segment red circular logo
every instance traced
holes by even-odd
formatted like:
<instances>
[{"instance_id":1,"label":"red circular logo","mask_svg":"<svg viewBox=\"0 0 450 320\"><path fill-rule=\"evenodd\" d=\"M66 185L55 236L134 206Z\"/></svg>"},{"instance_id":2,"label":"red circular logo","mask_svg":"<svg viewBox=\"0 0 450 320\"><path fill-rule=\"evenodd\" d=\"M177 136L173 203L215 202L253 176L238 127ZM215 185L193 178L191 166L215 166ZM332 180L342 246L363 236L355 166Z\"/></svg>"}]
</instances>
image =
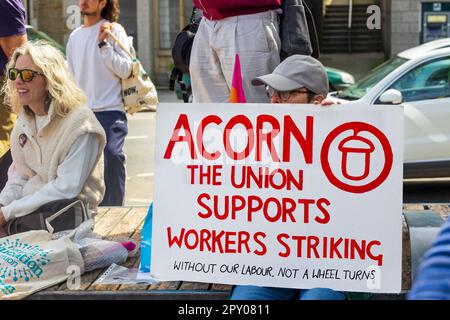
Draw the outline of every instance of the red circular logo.
<instances>
[{"instance_id":1,"label":"red circular logo","mask_svg":"<svg viewBox=\"0 0 450 320\"><path fill-rule=\"evenodd\" d=\"M374 190L384 182L388 176L392 168L393 160L393 154L391 146L387 138L379 129L369 124L361 122L351 122L342 125L334 129L326 138L322 147L321 154L321 162L323 170L329 181L338 188L344 191L352 193L364 193ZM382 170L378 177L366 184L362 185L352 185L338 179L332 171L328 158L331 145L338 136L343 133L350 130L354 131L356 136L360 132L369 132L378 139L382 146L385 158L385 162ZM360 180L361 177L366 177L367 173L360 177L352 179L347 175L345 170L344 176L355 181ZM352 151L362 152L363 148L353 148ZM342 152L343 147L342 147L348 138L340 144L339 148ZM369 145L372 143L366 139L358 138L359 141L368 141ZM373 152L373 143L371 149ZM367 157L366 159L366 166L367 164ZM346 158L344 162L346 165Z\"/></svg>"}]
</instances>

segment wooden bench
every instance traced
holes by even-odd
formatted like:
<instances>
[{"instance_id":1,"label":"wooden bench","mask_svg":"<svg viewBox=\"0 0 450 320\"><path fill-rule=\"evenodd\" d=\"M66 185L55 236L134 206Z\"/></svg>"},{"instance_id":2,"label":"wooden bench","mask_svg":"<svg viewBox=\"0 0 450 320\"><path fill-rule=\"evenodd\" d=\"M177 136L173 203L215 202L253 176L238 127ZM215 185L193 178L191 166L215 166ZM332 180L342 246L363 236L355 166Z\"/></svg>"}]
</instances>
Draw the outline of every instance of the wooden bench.
<instances>
[{"instance_id":1,"label":"wooden bench","mask_svg":"<svg viewBox=\"0 0 450 320\"><path fill-rule=\"evenodd\" d=\"M39 300L68 299L72 300L83 299L115 299L119 300L130 299L162 299L166 300L212 299L228 299L230 294L231 286L218 284L198 283L180 281L174 282L162 282L156 285L96 285L92 284L105 272L105 268L84 274L81 278L81 284L79 290L69 290L66 283L58 285L32 295L29 299ZM102 208L95 218L95 225L94 232L106 239L119 239L125 237L131 238L139 242L142 228L147 212L147 208ZM402 291L405 292L411 288L411 249L409 228L404 218L403 233L403 242ZM427 211L431 210L438 213L444 220L448 215L449 209L448 205L435 205L430 208L422 206L416 205L412 206L405 206L403 210L412 211ZM124 266L130 268L137 268L139 264L139 256L128 259ZM379 297L387 298L383 295L375 295Z\"/></svg>"}]
</instances>

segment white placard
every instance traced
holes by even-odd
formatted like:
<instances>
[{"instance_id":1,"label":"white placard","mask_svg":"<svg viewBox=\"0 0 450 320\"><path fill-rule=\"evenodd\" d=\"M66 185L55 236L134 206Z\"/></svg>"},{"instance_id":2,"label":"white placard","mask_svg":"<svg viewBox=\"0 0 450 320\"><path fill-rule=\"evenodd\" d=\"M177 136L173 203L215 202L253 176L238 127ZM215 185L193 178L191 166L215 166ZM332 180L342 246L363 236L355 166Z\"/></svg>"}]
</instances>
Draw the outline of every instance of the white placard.
<instances>
[{"instance_id":1,"label":"white placard","mask_svg":"<svg viewBox=\"0 0 450 320\"><path fill-rule=\"evenodd\" d=\"M323 287L344 291L393 293L401 290L402 230L403 129L403 108L396 106L337 105L329 107L304 105L237 104L160 104L157 116L157 128L153 233L151 273L161 279L231 284L241 284L304 289Z\"/></svg>"}]
</instances>

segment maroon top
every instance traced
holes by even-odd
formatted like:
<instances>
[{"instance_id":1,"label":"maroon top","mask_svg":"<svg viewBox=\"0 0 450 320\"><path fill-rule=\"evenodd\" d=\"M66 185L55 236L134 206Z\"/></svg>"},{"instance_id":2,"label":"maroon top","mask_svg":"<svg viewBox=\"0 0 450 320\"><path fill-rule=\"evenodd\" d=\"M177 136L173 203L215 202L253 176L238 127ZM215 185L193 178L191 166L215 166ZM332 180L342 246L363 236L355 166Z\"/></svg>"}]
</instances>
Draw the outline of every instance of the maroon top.
<instances>
[{"instance_id":1,"label":"maroon top","mask_svg":"<svg viewBox=\"0 0 450 320\"><path fill-rule=\"evenodd\" d=\"M272 10L278 9L280 7L283 0L193 0L195 7L203 11L203 16L211 20L220 20L228 17L240 15L251 14Z\"/></svg>"}]
</instances>

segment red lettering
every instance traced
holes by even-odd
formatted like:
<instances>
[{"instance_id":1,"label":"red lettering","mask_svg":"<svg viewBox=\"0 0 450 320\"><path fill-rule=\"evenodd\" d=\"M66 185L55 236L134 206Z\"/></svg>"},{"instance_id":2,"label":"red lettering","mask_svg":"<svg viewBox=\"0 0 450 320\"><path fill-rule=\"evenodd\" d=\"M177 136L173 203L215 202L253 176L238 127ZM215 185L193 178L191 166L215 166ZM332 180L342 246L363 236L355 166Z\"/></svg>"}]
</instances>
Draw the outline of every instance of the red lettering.
<instances>
[{"instance_id":1,"label":"red lettering","mask_svg":"<svg viewBox=\"0 0 450 320\"><path fill-rule=\"evenodd\" d=\"M339 251L339 245L342 243L343 239L341 238L339 238L336 242L334 237L333 237L331 238L330 239L330 258L334 258L335 256L335 255L340 259L342 259L342 256Z\"/></svg>"},{"instance_id":2,"label":"red lettering","mask_svg":"<svg viewBox=\"0 0 450 320\"><path fill-rule=\"evenodd\" d=\"M197 159L194 142L192 138L192 135L187 115L185 114L181 114L176 124L171 138L168 146L164 155L164 159L171 159L173 150L176 143L183 142L187 143L190 151L191 159ZM180 132L182 128L185 132L185 135L181 137Z\"/></svg>"},{"instance_id":3,"label":"red lettering","mask_svg":"<svg viewBox=\"0 0 450 320\"><path fill-rule=\"evenodd\" d=\"M252 222L252 215L257 212L261 210L263 206L263 202L260 197L252 195L248 197L248 221L251 222ZM253 203L257 202L256 203L256 204Z\"/></svg>"},{"instance_id":4,"label":"red lettering","mask_svg":"<svg viewBox=\"0 0 450 320\"><path fill-rule=\"evenodd\" d=\"M375 256L372 252L372 246L381 246L381 242L377 240L372 240L374 241L370 241L367 246L367 254L369 258L375 261L377 261L378 266L382 266L383 264L383 255L381 254Z\"/></svg>"},{"instance_id":5,"label":"red lettering","mask_svg":"<svg viewBox=\"0 0 450 320\"><path fill-rule=\"evenodd\" d=\"M185 230L184 228L181 229L180 234L178 237L174 236L172 236L172 231L171 227L168 227L167 230L168 239L169 247L170 249L175 243L180 249L181 247L183 242Z\"/></svg>"},{"instance_id":6,"label":"red lettering","mask_svg":"<svg viewBox=\"0 0 450 320\"><path fill-rule=\"evenodd\" d=\"M288 198L284 198L282 199L283 211L284 215L283 216L283 222L287 222L287 217L288 215L291 222L296 222L296 220L293 214L296 208L296 202L292 199Z\"/></svg>"},{"instance_id":7,"label":"red lettering","mask_svg":"<svg viewBox=\"0 0 450 320\"><path fill-rule=\"evenodd\" d=\"M242 210L246 207L246 203L245 198L239 195L235 195L237 196L232 196L232 203L231 208L232 206L231 216L234 221L236 218L236 213ZM240 202L238 205L238 201Z\"/></svg>"},{"instance_id":8,"label":"red lettering","mask_svg":"<svg viewBox=\"0 0 450 320\"><path fill-rule=\"evenodd\" d=\"M221 176L221 171L223 167L224 166L219 165L215 165L213 166L212 181L213 179L212 184L213 186L217 186L221 185L221 181L219 179Z\"/></svg>"},{"instance_id":9,"label":"red lettering","mask_svg":"<svg viewBox=\"0 0 450 320\"><path fill-rule=\"evenodd\" d=\"M195 184L195 172L198 167L198 165L188 165L187 168L190 172L190 182L192 185Z\"/></svg>"},{"instance_id":10,"label":"red lettering","mask_svg":"<svg viewBox=\"0 0 450 320\"><path fill-rule=\"evenodd\" d=\"M227 219L229 211L229 196L225 196L226 200L225 199L223 213L220 213L219 210L219 200L217 195L215 195L214 198L214 207L215 217L219 220L223 220Z\"/></svg>"},{"instance_id":11,"label":"red lettering","mask_svg":"<svg viewBox=\"0 0 450 320\"><path fill-rule=\"evenodd\" d=\"M314 199L299 199L298 202L299 204L303 204L304 206L304 223L309 223L309 213L310 215L309 205L316 203Z\"/></svg>"},{"instance_id":12,"label":"red lettering","mask_svg":"<svg viewBox=\"0 0 450 320\"><path fill-rule=\"evenodd\" d=\"M279 256L285 258L289 257L290 253L290 248L288 244L283 240L287 239L285 240L289 239L289 235L284 233L277 235L277 241L283 246L285 250L278 253Z\"/></svg>"},{"instance_id":13,"label":"red lettering","mask_svg":"<svg viewBox=\"0 0 450 320\"><path fill-rule=\"evenodd\" d=\"M304 157L306 164L312 164L313 160L313 130L314 118L309 115L306 119L306 134L304 137L290 116L285 116L284 119L283 146L283 162L290 162L291 146L291 135L295 138L303 152Z\"/></svg>"},{"instance_id":14,"label":"red lettering","mask_svg":"<svg viewBox=\"0 0 450 320\"><path fill-rule=\"evenodd\" d=\"M238 248L238 253L242 253L242 246L244 246L246 250L246 254L250 252L249 242L250 238L250 234L247 232L241 232L239 233L238 234L238 243L240 244Z\"/></svg>"},{"instance_id":15,"label":"red lettering","mask_svg":"<svg viewBox=\"0 0 450 320\"><path fill-rule=\"evenodd\" d=\"M235 239L232 238L236 236L236 233L232 232L233 233L227 232L225 236L225 253L236 253L236 249L233 247L236 243Z\"/></svg>"},{"instance_id":16,"label":"red lettering","mask_svg":"<svg viewBox=\"0 0 450 320\"><path fill-rule=\"evenodd\" d=\"M210 200L211 198L208 193L203 193L197 197L197 202L202 208L206 210L206 213L198 212L198 216L203 219L207 219L211 217L213 213L209 206L203 202L203 199Z\"/></svg>"},{"instance_id":17,"label":"red lettering","mask_svg":"<svg viewBox=\"0 0 450 320\"><path fill-rule=\"evenodd\" d=\"M188 230L185 235L185 240L184 242L187 249L192 250L193 250L198 246L199 242L199 236L196 230L190 229L192 230ZM189 242L189 238L193 239L193 243L191 245ZM192 236L192 237L189 236L193 235Z\"/></svg>"},{"instance_id":18,"label":"red lettering","mask_svg":"<svg viewBox=\"0 0 450 320\"><path fill-rule=\"evenodd\" d=\"M319 245L319 238L315 236L311 236L307 238L308 244L307 243L308 248L307 253L307 258L311 258L312 257L311 252L312 251L314 252L315 258L319 258L320 256L317 250L317 246Z\"/></svg>"},{"instance_id":19,"label":"red lettering","mask_svg":"<svg viewBox=\"0 0 450 320\"><path fill-rule=\"evenodd\" d=\"M210 244L211 234L209 231L210 230L202 229L204 230L200 230L200 249L201 251L205 251L205 246L209 252L213 250Z\"/></svg>"},{"instance_id":20,"label":"red lettering","mask_svg":"<svg viewBox=\"0 0 450 320\"><path fill-rule=\"evenodd\" d=\"M255 250L253 251L256 255L261 256L265 255L267 252L267 248L263 241L261 240L266 238L266 234L262 232L256 232L254 236L254 241L262 248L259 250ZM263 238L262 239L258 239L261 238Z\"/></svg>"},{"instance_id":21,"label":"red lettering","mask_svg":"<svg viewBox=\"0 0 450 320\"><path fill-rule=\"evenodd\" d=\"M257 117L257 124L256 131L257 129L258 142L256 146L256 161L262 161L262 146L265 141L270 152L273 162L280 162L280 159L275 148L273 141L274 137L278 135L280 131L280 125L278 121L275 117L268 115L261 115ZM267 133L263 133L264 123L268 123L272 126L272 130Z\"/></svg>"},{"instance_id":22,"label":"red lettering","mask_svg":"<svg viewBox=\"0 0 450 320\"><path fill-rule=\"evenodd\" d=\"M211 153L207 151L204 145L203 137L204 129L210 124L214 124L218 125L222 123L222 119L220 117L213 115L211 115L206 117L201 121L197 134L197 144L200 152L204 158L210 160L214 160L218 159L221 155L221 151L216 151Z\"/></svg>"},{"instance_id":23,"label":"red lettering","mask_svg":"<svg viewBox=\"0 0 450 320\"><path fill-rule=\"evenodd\" d=\"M330 215L326 208L325 209L324 205L329 206L331 205L330 201L324 198L322 198L317 201L317 206L320 211L323 215L323 217L321 218L317 216L314 220L319 223L322 224L327 224L330 220Z\"/></svg>"},{"instance_id":24,"label":"red lettering","mask_svg":"<svg viewBox=\"0 0 450 320\"><path fill-rule=\"evenodd\" d=\"M351 249L350 247L351 253L350 258L351 260L355 259L355 252L356 250L360 258L364 260L365 258L365 253L366 241L364 240L362 240L361 245L360 247L357 241L352 239L350 242Z\"/></svg>"},{"instance_id":25,"label":"red lettering","mask_svg":"<svg viewBox=\"0 0 450 320\"><path fill-rule=\"evenodd\" d=\"M224 142L225 150L227 154L231 159L236 160L242 160L248 157L250 153L254 146L255 140L255 135L253 131L253 127L251 122L246 116L242 115L238 115L230 119L225 128L224 137ZM233 128L238 124L242 124L246 129L248 139L247 144L244 150L240 152L234 151L231 145L230 136Z\"/></svg>"},{"instance_id":26,"label":"red lettering","mask_svg":"<svg viewBox=\"0 0 450 320\"><path fill-rule=\"evenodd\" d=\"M225 233L224 231L220 231L217 235L217 233L214 229L213 234L213 240L212 245L215 250L216 247L220 248L218 250L218 252L222 253L224 252L222 244L222 237L223 237ZM216 252L216 250L211 251L214 252Z\"/></svg>"},{"instance_id":27,"label":"red lettering","mask_svg":"<svg viewBox=\"0 0 450 320\"><path fill-rule=\"evenodd\" d=\"M280 219L281 213L281 205L277 198L270 197L264 202L263 211L264 216L267 221L272 222L276 222ZM272 201L275 204L276 208L276 212L274 216L272 217L270 216L269 207L269 206Z\"/></svg>"},{"instance_id":28,"label":"red lettering","mask_svg":"<svg viewBox=\"0 0 450 320\"><path fill-rule=\"evenodd\" d=\"M303 242L306 238L306 236L292 236L292 239L296 241L297 241L297 257L302 257L302 244Z\"/></svg>"}]
</instances>

